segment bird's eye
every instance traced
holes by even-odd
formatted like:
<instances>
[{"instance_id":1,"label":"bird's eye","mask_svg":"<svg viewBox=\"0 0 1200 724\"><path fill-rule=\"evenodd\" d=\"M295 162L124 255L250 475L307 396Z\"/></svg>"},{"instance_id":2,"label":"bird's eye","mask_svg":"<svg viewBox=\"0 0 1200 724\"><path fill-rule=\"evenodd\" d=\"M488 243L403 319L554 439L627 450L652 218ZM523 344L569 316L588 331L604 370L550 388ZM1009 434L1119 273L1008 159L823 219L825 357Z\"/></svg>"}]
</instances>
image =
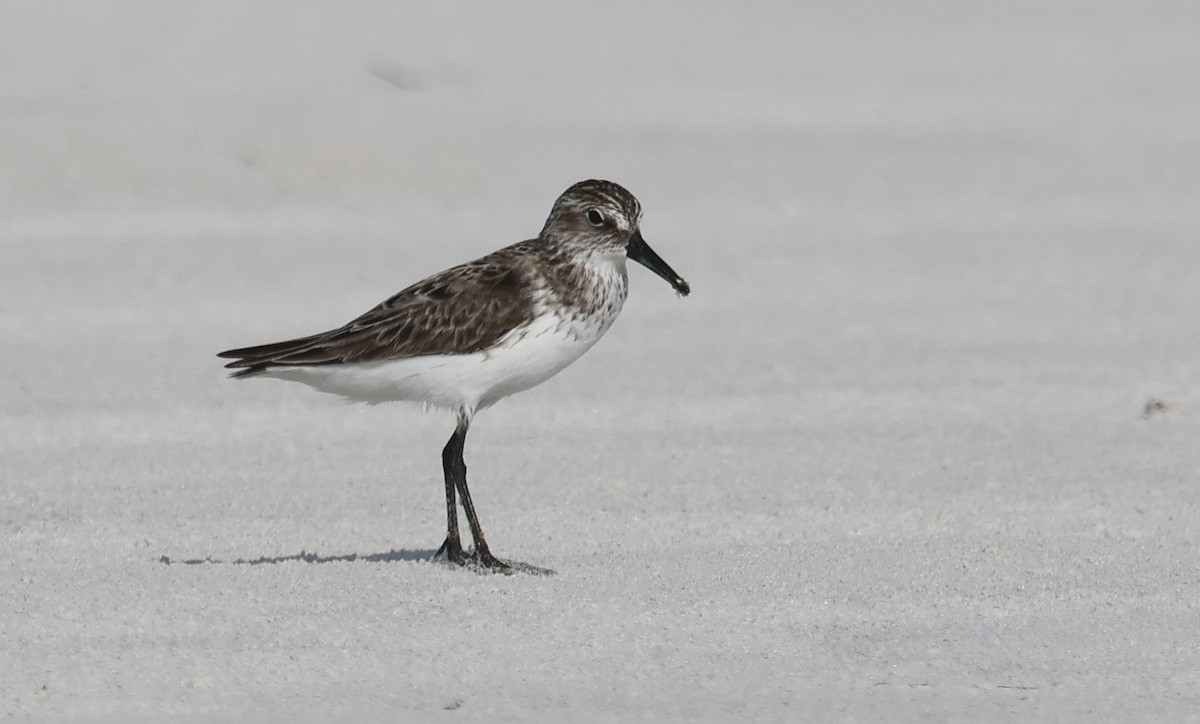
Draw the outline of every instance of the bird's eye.
<instances>
[{"instance_id":1,"label":"bird's eye","mask_svg":"<svg viewBox=\"0 0 1200 724\"><path fill-rule=\"evenodd\" d=\"M588 220L591 225L598 227L602 226L604 223L604 217L597 209L589 209L586 214Z\"/></svg>"}]
</instances>

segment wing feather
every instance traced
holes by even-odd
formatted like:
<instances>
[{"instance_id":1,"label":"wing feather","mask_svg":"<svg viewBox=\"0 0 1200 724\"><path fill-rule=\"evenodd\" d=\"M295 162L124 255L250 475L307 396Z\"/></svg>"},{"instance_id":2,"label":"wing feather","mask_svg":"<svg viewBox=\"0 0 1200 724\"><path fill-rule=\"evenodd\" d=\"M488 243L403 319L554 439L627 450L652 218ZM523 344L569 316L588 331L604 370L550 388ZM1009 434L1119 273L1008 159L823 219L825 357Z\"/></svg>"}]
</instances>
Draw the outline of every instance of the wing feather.
<instances>
[{"instance_id":1,"label":"wing feather","mask_svg":"<svg viewBox=\"0 0 1200 724\"><path fill-rule=\"evenodd\" d=\"M417 356L472 353L495 345L505 334L528 319L534 304L528 269L511 263L519 248L534 242L523 242L475 261L449 269L406 288L340 328L297 339L224 351L217 356L234 360L224 366L237 370L232 377L252 376L275 367L308 366L380 361Z\"/></svg>"}]
</instances>

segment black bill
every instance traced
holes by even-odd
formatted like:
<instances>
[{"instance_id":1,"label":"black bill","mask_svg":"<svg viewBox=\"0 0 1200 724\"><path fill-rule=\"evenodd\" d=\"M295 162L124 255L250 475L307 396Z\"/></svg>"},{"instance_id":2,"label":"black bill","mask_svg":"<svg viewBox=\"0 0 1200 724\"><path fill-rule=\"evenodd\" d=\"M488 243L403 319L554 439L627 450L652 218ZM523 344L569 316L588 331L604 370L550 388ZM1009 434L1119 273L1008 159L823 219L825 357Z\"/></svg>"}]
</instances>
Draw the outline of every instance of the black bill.
<instances>
[{"instance_id":1,"label":"black bill","mask_svg":"<svg viewBox=\"0 0 1200 724\"><path fill-rule=\"evenodd\" d=\"M668 282L682 296L687 296L690 292L690 285L683 279L660 257L651 249L642 236L639 229L632 237L628 243L626 249L628 257L646 267Z\"/></svg>"}]
</instances>

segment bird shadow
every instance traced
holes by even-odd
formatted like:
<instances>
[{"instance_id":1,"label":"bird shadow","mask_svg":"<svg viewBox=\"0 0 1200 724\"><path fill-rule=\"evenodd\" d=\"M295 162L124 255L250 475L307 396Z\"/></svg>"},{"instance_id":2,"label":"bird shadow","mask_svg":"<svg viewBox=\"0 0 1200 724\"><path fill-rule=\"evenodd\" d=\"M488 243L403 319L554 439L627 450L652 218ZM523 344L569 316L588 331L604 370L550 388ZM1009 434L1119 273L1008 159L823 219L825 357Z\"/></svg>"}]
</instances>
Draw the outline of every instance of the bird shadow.
<instances>
[{"instance_id":1,"label":"bird shadow","mask_svg":"<svg viewBox=\"0 0 1200 724\"><path fill-rule=\"evenodd\" d=\"M433 549L393 549L385 552L366 554L353 553L336 555L323 555L302 550L295 554L279 556L261 556L257 558L240 558L232 560L215 559L210 556L202 558L173 559L165 555L160 556L157 562L167 565L264 565L291 562L316 563L348 563L355 562L378 563L432 561L437 551Z\"/></svg>"}]
</instances>

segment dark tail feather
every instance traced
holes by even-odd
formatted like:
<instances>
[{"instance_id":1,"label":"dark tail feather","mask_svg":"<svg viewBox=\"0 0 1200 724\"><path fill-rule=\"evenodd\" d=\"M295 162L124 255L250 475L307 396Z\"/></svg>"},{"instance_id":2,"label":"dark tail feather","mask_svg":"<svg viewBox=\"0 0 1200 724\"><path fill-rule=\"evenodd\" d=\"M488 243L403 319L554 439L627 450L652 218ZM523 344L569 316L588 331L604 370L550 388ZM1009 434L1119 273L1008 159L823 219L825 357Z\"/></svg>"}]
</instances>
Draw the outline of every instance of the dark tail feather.
<instances>
[{"instance_id":1,"label":"dark tail feather","mask_svg":"<svg viewBox=\"0 0 1200 724\"><path fill-rule=\"evenodd\" d=\"M229 350L218 353L217 357L235 360L226 364L225 368L238 370L230 375L231 378L240 378L253 376L275 367L298 366L312 366L332 364L342 361L332 355L322 345L328 335L323 334L275 343Z\"/></svg>"},{"instance_id":2,"label":"dark tail feather","mask_svg":"<svg viewBox=\"0 0 1200 724\"><path fill-rule=\"evenodd\" d=\"M256 375L269 369L270 365L266 363L261 363L256 365L252 365L232 372L228 377L235 379L248 377ZM238 366L244 363L231 363L224 366L230 368Z\"/></svg>"},{"instance_id":3,"label":"dark tail feather","mask_svg":"<svg viewBox=\"0 0 1200 724\"><path fill-rule=\"evenodd\" d=\"M267 359L298 351L320 341L325 335L313 335L307 337L267 344L229 350L218 353L217 357L221 358L245 360L255 358Z\"/></svg>"}]
</instances>

